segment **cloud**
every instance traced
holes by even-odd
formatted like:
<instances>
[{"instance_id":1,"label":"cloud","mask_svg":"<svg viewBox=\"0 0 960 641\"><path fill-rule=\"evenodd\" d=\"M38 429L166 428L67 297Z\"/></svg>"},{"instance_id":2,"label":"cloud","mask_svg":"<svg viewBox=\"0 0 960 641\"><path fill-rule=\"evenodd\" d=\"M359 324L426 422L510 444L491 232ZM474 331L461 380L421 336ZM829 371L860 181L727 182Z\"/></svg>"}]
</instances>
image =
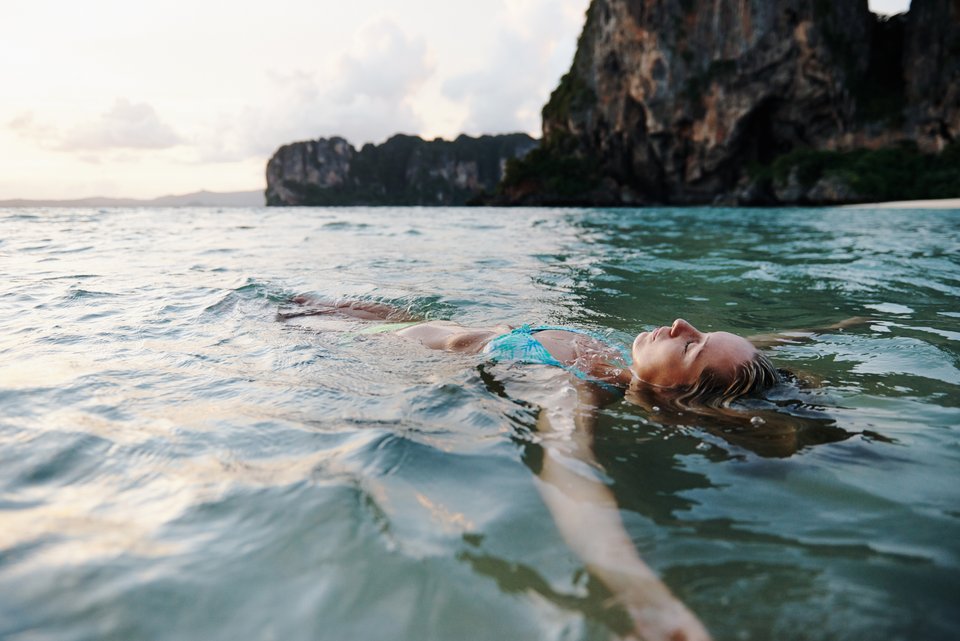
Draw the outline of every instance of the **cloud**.
<instances>
[{"instance_id":1,"label":"cloud","mask_svg":"<svg viewBox=\"0 0 960 641\"><path fill-rule=\"evenodd\" d=\"M167 125L161 120L152 106L142 103L135 104L123 99L117 99L111 109L90 122L79 124L65 131L51 125L37 121L32 112L23 113L9 122L8 127L22 137L32 140L41 147L57 151L86 152L125 149L129 150L166 149L182 143L182 139ZM88 153L83 159L92 158Z\"/></svg>"},{"instance_id":2,"label":"cloud","mask_svg":"<svg viewBox=\"0 0 960 641\"><path fill-rule=\"evenodd\" d=\"M8 128L9 128L15 131L24 131L29 129L33 124L33 115L30 111L19 115L12 119L8 124Z\"/></svg>"},{"instance_id":3,"label":"cloud","mask_svg":"<svg viewBox=\"0 0 960 641\"><path fill-rule=\"evenodd\" d=\"M393 22L381 20L362 27L356 34L352 48L334 60L325 73L294 71L275 72L269 75L275 92L265 107L243 109L237 114L222 117L199 134L196 142L203 162L227 162L271 155L281 145L295 141L322 137L343 136L356 145L382 140L397 132L416 133L423 128L423 121L414 110L412 100L423 85L436 71L426 39L408 35Z\"/></svg>"},{"instance_id":4,"label":"cloud","mask_svg":"<svg viewBox=\"0 0 960 641\"><path fill-rule=\"evenodd\" d=\"M424 37L409 38L396 24L382 19L362 29L358 36L354 50L344 55L339 62L339 98L341 102L351 102L357 97L364 97L375 101L394 104L402 102L418 90L435 70Z\"/></svg>"},{"instance_id":5,"label":"cloud","mask_svg":"<svg viewBox=\"0 0 960 641\"><path fill-rule=\"evenodd\" d=\"M117 99L110 110L93 121L79 125L65 133L59 141L58 148L68 151L88 151L114 149L165 149L179 145L183 141L171 127L161 120L153 107L144 103L133 103L124 99Z\"/></svg>"},{"instance_id":6,"label":"cloud","mask_svg":"<svg viewBox=\"0 0 960 641\"><path fill-rule=\"evenodd\" d=\"M22 137L39 141L49 138L56 134L56 130L48 125L38 122L33 113L28 111L17 116L7 123L8 128Z\"/></svg>"},{"instance_id":7,"label":"cloud","mask_svg":"<svg viewBox=\"0 0 960 641\"><path fill-rule=\"evenodd\" d=\"M446 97L465 105L469 112L464 128L473 133L494 133L540 130L540 110L560 77L570 66L575 48L574 40L567 41L569 34L582 24L587 0L576 0L559 5L555 0L518 0L505 6L499 17L497 45L487 67L451 78L443 86Z\"/></svg>"}]
</instances>

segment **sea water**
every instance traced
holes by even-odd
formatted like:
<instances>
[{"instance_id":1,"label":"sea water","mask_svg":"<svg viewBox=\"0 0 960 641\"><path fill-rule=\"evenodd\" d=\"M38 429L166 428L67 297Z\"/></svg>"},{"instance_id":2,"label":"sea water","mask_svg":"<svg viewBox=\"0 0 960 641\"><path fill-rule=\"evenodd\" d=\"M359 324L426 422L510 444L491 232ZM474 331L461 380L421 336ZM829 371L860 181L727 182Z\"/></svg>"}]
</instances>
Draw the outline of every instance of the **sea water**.
<instances>
[{"instance_id":1,"label":"sea water","mask_svg":"<svg viewBox=\"0 0 960 641\"><path fill-rule=\"evenodd\" d=\"M626 343L636 333L683 317L702 329L752 334L821 327L852 317L870 317L864 324L771 349L776 364L819 382L808 391L820 427L771 445L757 420L757 433L726 433L704 417L665 421L653 410L623 400L601 410L595 454L638 552L720 640L949 640L960 630L960 212L843 210L345 209L0 209L0 637L7 640L249 640L386 639L395 640L614 639L623 615L564 543L536 489L536 405L522 393L546 380L536 367L491 366L480 357L435 352L390 334L358 335L363 323L325 317L278 321L294 295L386 302L420 316L474 325L548 323L598 330Z\"/></svg>"}]
</instances>

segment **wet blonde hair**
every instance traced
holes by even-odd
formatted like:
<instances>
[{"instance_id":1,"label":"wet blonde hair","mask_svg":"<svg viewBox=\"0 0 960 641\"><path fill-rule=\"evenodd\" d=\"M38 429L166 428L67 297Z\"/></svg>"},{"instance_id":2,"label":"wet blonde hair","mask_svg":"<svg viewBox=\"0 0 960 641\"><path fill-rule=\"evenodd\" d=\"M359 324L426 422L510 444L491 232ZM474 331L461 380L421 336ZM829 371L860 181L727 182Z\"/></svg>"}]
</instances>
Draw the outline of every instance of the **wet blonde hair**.
<instances>
[{"instance_id":1,"label":"wet blonde hair","mask_svg":"<svg viewBox=\"0 0 960 641\"><path fill-rule=\"evenodd\" d=\"M781 376L778 370L764 354L757 352L752 359L737 366L732 376L710 368L704 369L696 382L689 386L678 390L677 400L683 405L704 405L718 407L727 407L739 398L761 392L774 386L781 382Z\"/></svg>"}]
</instances>

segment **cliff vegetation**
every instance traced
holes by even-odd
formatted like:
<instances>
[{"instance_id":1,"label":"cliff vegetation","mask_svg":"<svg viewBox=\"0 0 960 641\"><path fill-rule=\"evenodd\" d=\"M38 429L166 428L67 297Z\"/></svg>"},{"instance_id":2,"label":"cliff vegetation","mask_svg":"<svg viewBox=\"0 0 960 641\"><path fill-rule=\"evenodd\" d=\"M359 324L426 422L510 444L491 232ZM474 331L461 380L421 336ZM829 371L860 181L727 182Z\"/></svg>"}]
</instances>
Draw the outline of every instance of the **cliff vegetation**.
<instances>
[{"instance_id":1,"label":"cliff vegetation","mask_svg":"<svg viewBox=\"0 0 960 641\"><path fill-rule=\"evenodd\" d=\"M956 197L960 191L960 144L954 142L939 154L923 154L912 144L905 144L875 150L861 149L839 151L799 149L778 158L769 166L754 165L750 169L751 189L756 190L751 199L754 204L785 202L806 205L907 200L943 199Z\"/></svg>"}]
</instances>

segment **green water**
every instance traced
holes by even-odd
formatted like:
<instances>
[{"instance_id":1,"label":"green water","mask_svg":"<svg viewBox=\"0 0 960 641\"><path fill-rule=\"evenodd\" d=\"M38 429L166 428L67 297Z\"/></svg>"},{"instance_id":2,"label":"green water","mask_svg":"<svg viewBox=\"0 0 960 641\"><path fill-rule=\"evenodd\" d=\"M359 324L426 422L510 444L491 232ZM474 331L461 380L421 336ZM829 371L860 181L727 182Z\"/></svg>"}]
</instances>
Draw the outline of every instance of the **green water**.
<instances>
[{"instance_id":1,"label":"green water","mask_svg":"<svg viewBox=\"0 0 960 641\"><path fill-rule=\"evenodd\" d=\"M768 432L733 433L705 418L670 419L624 400L601 410L595 452L637 550L720 640L949 640L960 631L960 212L801 210L511 210L414 209L276 209L0 210L0 639L45 639L389 639L394 640L613 639L623 615L562 539L533 482L540 450L529 396L553 372L485 363L481 357L438 353L390 335L355 336L360 324L326 319L277 322L293 294L386 301L422 315L472 325L546 323L587 327L627 341L637 332L684 317L702 329L752 334L820 326L858 315L873 318L865 325L770 350L774 362L821 384L785 396L776 412L803 418L791 439L772 439Z\"/></svg>"}]
</instances>

